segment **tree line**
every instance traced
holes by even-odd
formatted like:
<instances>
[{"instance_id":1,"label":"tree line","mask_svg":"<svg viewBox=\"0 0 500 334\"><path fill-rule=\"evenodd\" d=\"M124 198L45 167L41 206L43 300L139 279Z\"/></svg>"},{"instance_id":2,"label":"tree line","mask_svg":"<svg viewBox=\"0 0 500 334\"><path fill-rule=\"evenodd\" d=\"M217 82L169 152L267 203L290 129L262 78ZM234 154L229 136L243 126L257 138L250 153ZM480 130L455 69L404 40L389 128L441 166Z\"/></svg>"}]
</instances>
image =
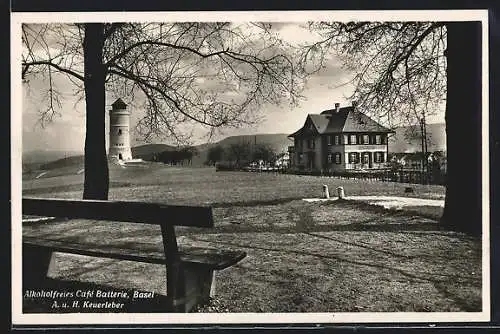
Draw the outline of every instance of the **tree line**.
<instances>
[{"instance_id":1,"label":"tree line","mask_svg":"<svg viewBox=\"0 0 500 334\"><path fill-rule=\"evenodd\" d=\"M140 156L143 160L161 162L165 164L174 165L192 165L192 161L193 157L199 154L196 148L190 146L177 149L171 149L159 152L152 153Z\"/></svg>"},{"instance_id":2,"label":"tree line","mask_svg":"<svg viewBox=\"0 0 500 334\"><path fill-rule=\"evenodd\" d=\"M274 164L275 161L282 155L269 145L265 144L252 144L248 142L241 142L237 143L233 143L227 146L218 145L211 147L208 151L207 158L204 164L213 166L217 163L225 162L237 167L243 167L251 162L257 162L261 160L267 163Z\"/></svg>"}]
</instances>

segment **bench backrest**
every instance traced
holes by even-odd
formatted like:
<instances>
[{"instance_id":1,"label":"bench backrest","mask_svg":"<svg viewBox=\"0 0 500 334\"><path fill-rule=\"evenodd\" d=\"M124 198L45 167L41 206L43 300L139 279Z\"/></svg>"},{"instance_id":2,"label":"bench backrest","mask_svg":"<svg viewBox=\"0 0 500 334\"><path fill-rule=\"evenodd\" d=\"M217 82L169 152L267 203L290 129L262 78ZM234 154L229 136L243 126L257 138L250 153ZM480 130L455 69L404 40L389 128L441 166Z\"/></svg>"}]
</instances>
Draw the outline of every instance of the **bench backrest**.
<instances>
[{"instance_id":1,"label":"bench backrest","mask_svg":"<svg viewBox=\"0 0 500 334\"><path fill-rule=\"evenodd\" d=\"M154 203L148 203L128 201L82 200L34 198L30 197L23 197L22 202L22 214L52 217L59 217L117 221L160 225L181 226L204 227L214 227L212 211L211 207L199 206L189 206L169 205Z\"/></svg>"}]
</instances>

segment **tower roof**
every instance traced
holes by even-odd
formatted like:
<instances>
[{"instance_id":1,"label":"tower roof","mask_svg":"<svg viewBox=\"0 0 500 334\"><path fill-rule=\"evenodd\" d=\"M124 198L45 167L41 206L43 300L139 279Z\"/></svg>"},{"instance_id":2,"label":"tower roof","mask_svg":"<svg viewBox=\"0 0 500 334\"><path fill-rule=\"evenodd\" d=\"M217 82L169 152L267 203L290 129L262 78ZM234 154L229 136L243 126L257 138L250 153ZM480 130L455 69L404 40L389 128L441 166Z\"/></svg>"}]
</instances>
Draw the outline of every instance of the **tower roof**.
<instances>
[{"instance_id":1,"label":"tower roof","mask_svg":"<svg viewBox=\"0 0 500 334\"><path fill-rule=\"evenodd\" d=\"M127 104L120 98L118 98L112 105L113 109L125 109L127 106Z\"/></svg>"}]
</instances>

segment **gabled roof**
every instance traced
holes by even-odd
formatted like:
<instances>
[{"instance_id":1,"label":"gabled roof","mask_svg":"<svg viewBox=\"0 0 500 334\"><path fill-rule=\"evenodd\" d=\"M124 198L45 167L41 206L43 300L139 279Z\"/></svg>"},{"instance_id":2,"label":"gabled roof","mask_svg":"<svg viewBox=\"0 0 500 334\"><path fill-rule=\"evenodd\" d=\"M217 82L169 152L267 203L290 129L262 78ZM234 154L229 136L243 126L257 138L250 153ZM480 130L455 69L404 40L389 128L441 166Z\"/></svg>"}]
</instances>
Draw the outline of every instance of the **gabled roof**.
<instances>
[{"instance_id":1,"label":"gabled roof","mask_svg":"<svg viewBox=\"0 0 500 334\"><path fill-rule=\"evenodd\" d=\"M349 132L383 132L387 133L393 131L383 126L365 114L356 110L352 107L348 107L340 108L338 112L334 109L326 110L318 114L309 114L307 117L303 127L288 137L292 137L309 134L314 134L309 129L310 124L313 124L315 129L318 134L323 134Z\"/></svg>"},{"instance_id":2,"label":"gabled roof","mask_svg":"<svg viewBox=\"0 0 500 334\"><path fill-rule=\"evenodd\" d=\"M317 114L309 114L308 116L314 125L318 133L324 133L327 128L329 124L329 122L327 118L321 115Z\"/></svg>"},{"instance_id":3,"label":"gabled roof","mask_svg":"<svg viewBox=\"0 0 500 334\"><path fill-rule=\"evenodd\" d=\"M288 136L288 137L292 137L302 135L315 135L319 134L318 128L323 128L327 123L325 125L325 122L326 121L314 116L321 116L319 115L315 115L309 114L307 117L305 122L303 126L298 130L294 133Z\"/></svg>"},{"instance_id":4,"label":"gabled roof","mask_svg":"<svg viewBox=\"0 0 500 334\"><path fill-rule=\"evenodd\" d=\"M124 109L128 106L127 105L121 98L118 98L112 105L113 108L116 109Z\"/></svg>"},{"instance_id":5,"label":"gabled roof","mask_svg":"<svg viewBox=\"0 0 500 334\"><path fill-rule=\"evenodd\" d=\"M383 126L372 119L365 114L361 112L352 110L354 111L349 112L343 127L343 132L367 132L365 131L374 132L392 132L391 130Z\"/></svg>"}]
</instances>

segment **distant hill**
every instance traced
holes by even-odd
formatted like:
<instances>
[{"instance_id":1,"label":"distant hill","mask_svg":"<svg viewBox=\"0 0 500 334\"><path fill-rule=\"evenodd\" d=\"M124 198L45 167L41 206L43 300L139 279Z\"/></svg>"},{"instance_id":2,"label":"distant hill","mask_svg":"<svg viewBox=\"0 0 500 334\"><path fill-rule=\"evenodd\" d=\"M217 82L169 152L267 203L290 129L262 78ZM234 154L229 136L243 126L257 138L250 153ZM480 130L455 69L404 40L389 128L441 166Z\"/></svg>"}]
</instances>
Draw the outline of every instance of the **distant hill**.
<instances>
[{"instance_id":1,"label":"distant hill","mask_svg":"<svg viewBox=\"0 0 500 334\"><path fill-rule=\"evenodd\" d=\"M63 158L82 154L82 152L74 151L52 150L34 150L28 151L22 153L22 164L42 164L57 160Z\"/></svg>"},{"instance_id":2,"label":"distant hill","mask_svg":"<svg viewBox=\"0 0 500 334\"><path fill-rule=\"evenodd\" d=\"M217 142L198 145L196 148L198 151L198 155L193 158L192 162L193 166L202 166L207 159L208 150L212 147L219 145L223 147L227 147L235 143L247 143L261 145L268 145L276 152L286 152L288 146L293 145L293 141L287 138L288 134L267 134L245 135L227 137Z\"/></svg>"},{"instance_id":3,"label":"distant hill","mask_svg":"<svg viewBox=\"0 0 500 334\"><path fill-rule=\"evenodd\" d=\"M421 151L420 126L408 126L406 127L400 127L396 129L396 133L389 141L389 151L393 153L407 153ZM428 151L446 151L446 137L445 124L443 123L427 124Z\"/></svg>"},{"instance_id":4,"label":"distant hill","mask_svg":"<svg viewBox=\"0 0 500 334\"><path fill-rule=\"evenodd\" d=\"M60 159L47 163L40 165L39 169L44 170L49 170L66 167L78 165L82 165L83 167L84 161L84 157L83 155L79 155L77 156L73 156Z\"/></svg>"},{"instance_id":5,"label":"distant hill","mask_svg":"<svg viewBox=\"0 0 500 334\"><path fill-rule=\"evenodd\" d=\"M154 154L169 150L173 150L177 148L176 147L164 144L143 144L145 145L136 146L131 148L133 158L141 158L147 160L151 160L151 159Z\"/></svg>"},{"instance_id":6,"label":"distant hill","mask_svg":"<svg viewBox=\"0 0 500 334\"><path fill-rule=\"evenodd\" d=\"M53 151L45 151L41 152L33 151L35 153L27 152L29 159L48 160L41 162L25 162L23 157L23 170L30 167L42 170L51 170L59 168L63 168L73 166L84 165L84 155L78 152L70 156L71 152ZM146 144L130 148L134 158L141 158L146 159L153 154L169 150L175 149L175 147L163 144ZM42 152L48 152L45 156ZM56 157L55 159L49 160L52 157Z\"/></svg>"},{"instance_id":7,"label":"distant hill","mask_svg":"<svg viewBox=\"0 0 500 334\"><path fill-rule=\"evenodd\" d=\"M272 147L275 151L280 152L285 152L288 146L293 145L293 141L287 138L288 134L257 134L255 135L251 135L231 136L224 139L218 142L217 144L225 147L235 143L241 143L243 142L253 144L263 144Z\"/></svg>"}]
</instances>

